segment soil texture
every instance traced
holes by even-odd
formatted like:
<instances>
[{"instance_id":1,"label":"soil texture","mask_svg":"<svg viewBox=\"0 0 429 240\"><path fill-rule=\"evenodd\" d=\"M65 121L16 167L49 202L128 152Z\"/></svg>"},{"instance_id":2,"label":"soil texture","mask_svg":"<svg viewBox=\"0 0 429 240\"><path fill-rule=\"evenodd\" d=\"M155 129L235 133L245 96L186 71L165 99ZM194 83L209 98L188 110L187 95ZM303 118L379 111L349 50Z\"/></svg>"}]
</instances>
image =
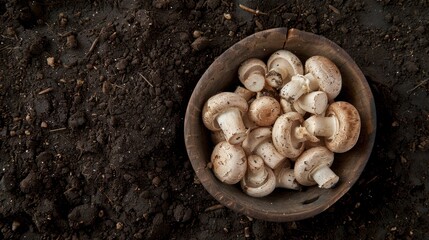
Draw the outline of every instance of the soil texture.
<instances>
[{"instance_id":1,"label":"soil texture","mask_svg":"<svg viewBox=\"0 0 429 240\"><path fill-rule=\"evenodd\" d=\"M429 1L378 0L276 1L180 0L84 0L69 1L49 0L0 0L0 239L330 239L429 239L429 63ZM296 28L325 36L345 49L361 68L371 87L376 101L378 117L377 136L372 155L358 182L338 202L322 213L310 219L285 223L272 223L246 217L221 206L203 187L195 176L184 146L183 121L188 100L200 77L217 56L238 41L258 31L276 27ZM254 12L244 11L238 4L260 11Z\"/></svg>"}]
</instances>

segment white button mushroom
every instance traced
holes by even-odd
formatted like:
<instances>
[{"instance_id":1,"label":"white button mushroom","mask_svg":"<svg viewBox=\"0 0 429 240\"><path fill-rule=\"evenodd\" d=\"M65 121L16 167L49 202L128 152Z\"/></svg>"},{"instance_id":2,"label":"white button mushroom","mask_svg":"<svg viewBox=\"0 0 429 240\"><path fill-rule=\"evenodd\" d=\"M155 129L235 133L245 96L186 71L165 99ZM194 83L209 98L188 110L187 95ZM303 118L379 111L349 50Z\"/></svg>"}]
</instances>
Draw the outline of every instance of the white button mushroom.
<instances>
[{"instance_id":1,"label":"white button mushroom","mask_svg":"<svg viewBox=\"0 0 429 240\"><path fill-rule=\"evenodd\" d=\"M256 93L251 91L246 88L239 86L238 85L234 92L235 93L241 96L248 102L256 95Z\"/></svg>"},{"instance_id":2,"label":"white button mushroom","mask_svg":"<svg viewBox=\"0 0 429 240\"><path fill-rule=\"evenodd\" d=\"M278 152L284 156L290 158L294 158L299 156L304 150L304 142L309 140L315 142L320 140L313 135L309 134L305 128L300 125L304 122L303 116L296 112L289 112L280 116L275 122L273 126L272 133L272 137L273 143Z\"/></svg>"},{"instance_id":3,"label":"white button mushroom","mask_svg":"<svg viewBox=\"0 0 429 240\"><path fill-rule=\"evenodd\" d=\"M242 179L246 172L247 168L247 159L244 151L242 147L238 145L232 145L225 141L224 141L217 144L214 149L211 156L211 160L213 171L216 177L222 182L229 184L236 184Z\"/></svg>"},{"instance_id":4,"label":"white button mushroom","mask_svg":"<svg viewBox=\"0 0 429 240\"><path fill-rule=\"evenodd\" d=\"M317 184L321 188L331 188L338 182L339 178L330 168L333 162L334 158L334 153L330 151L325 147L314 147L303 152L300 157L296 161L294 167L294 172L296 179L301 185L306 186L312 186Z\"/></svg>"},{"instance_id":5,"label":"white button mushroom","mask_svg":"<svg viewBox=\"0 0 429 240\"><path fill-rule=\"evenodd\" d=\"M250 155L247 160L248 165L247 172L240 182L242 188L244 192L250 196L255 197L263 197L268 195L275 189L276 185L276 178L272 170L264 164L264 160L260 156L256 155Z\"/></svg>"},{"instance_id":6,"label":"white button mushroom","mask_svg":"<svg viewBox=\"0 0 429 240\"><path fill-rule=\"evenodd\" d=\"M328 98L331 102L340 92L342 85L342 80L340 72L338 68L332 61L325 57L321 56L313 56L306 61L305 65L305 69L306 73L305 76L299 74L292 77L290 82L286 83L282 88L280 92L280 96L291 102L295 101L302 95L316 90L320 90L326 92Z\"/></svg>"},{"instance_id":7,"label":"white button mushroom","mask_svg":"<svg viewBox=\"0 0 429 240\"><path fill-rule=\"evenodd\" d=\"M266 165L273 169L279 164L287 158L279 153L275 147L272 142L272 133L271 128L267 127L260 127L256 128L249 132L248 137L244 140L242 144L243 148L248 156L254 154L258 155L258 156L262 157Z\"/></svg>"},{"instance_id":8,"label":"white button mushroom","mask_svg":"<svg viewBox=\"0 0 429 240\"><path fill-rule=\"evenodd\" d=\"M329 105L326 111L326 117L314 115L305 120L303 125L307 129L309 133L315 136L325 137L325 143L327 148L332 151L338 153L342 153L351 149L356 143L360 134L361 122L358 110L350 103L342 101L338 101Z\"/></svg>"},{"instance_id":9,"label":"white button mushroom","mask_svg":"<svg viewBox=\"0 0 429 240\"><path fill-rule=\"evenodd\" d=\"M259 126L271 126L280 115L281 111L280 103L274 98L269 96L264 96L256 98L249 106L248 115L250 120L254 122Z\"/></svg>"},{"instance_id":10,"label":"white button mushroom","mask_svg":"<svg viewBox=\"0 0 429 240\"><path fill-rule=\"evenodd\" d=\"M313 114L320 115L324 113L328 105L328 99L326 93L322 91L316 91L308 93L302 96L295 102L291 103L281 97L280 104L284 112L288 112L295 111L303 115L307 112Z\"/></svg>"},{"instance_id":11,"label":"white button mushroom","mask_svg":"<svg viewBox=\"0 0 429 240\"><path fill-rule=\"evenodd\" d=\"M208 99L203 108L202 114L203 122L208 129L212 131L222 130L224 134L227 141L232 144L238 144L245 140L247 134L246 129L243 123L242 116L248 109L248 105L246 100L238 94L230 92L223 92L213 96Z\"/></svg>"},{"instance_id":12,"label":"white button mushroom","mask_svg":"<svg viewBox=\"0 0 429 240\"><path fill-rule=\"evenodd\" d=\"M301 74L302 75L304 71L302 63L298 57L290 51L284 50L278 50L271 55L267 62L268 72L266 76L266 80L268 85L275 88L280 88L286 83L290 81L291 77L297 74Z\"/></svg>"},{"instance_id":13,"label":"white button mushroom","mask_svg":"<svg viewBox=\"0 0 429 240\"><path fill-rule=\"evenodd\" d=\"M281 188L296 190L300 190L302 188L296 180L296 178L294 174L294 169L291 168L291 166L290 161L286 160L281 164L274 169L274 174L276 177L276 187Z\"/></svg>"},{"instance_id":14,"label":"white button mushroom","mask_svg":"<svg viewBox=\"0 0 429 240\"><path fill-rule=\"evenodd\" d=\"M256 58L250 58L242 63L239 68L238 71L238 75L239 79L247 89L253 92L257 92L262 90L264 88L266 80L265 79L265 75L267 71L267 67L265 63L261 60Z\"/></svg>"}]
</instances>

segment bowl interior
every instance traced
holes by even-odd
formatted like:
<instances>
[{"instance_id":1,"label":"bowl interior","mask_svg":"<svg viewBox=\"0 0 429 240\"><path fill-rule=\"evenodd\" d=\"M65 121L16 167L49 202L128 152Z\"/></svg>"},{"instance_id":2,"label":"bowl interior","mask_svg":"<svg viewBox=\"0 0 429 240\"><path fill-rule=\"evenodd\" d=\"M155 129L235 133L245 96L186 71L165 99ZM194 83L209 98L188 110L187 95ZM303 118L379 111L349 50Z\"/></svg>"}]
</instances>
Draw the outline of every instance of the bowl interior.
<instances>
[{"instance_id":1,"label":"bowl interior","mask_svg":"<svg viewBox=\"0 0 429 240\"><path fill-rule=\"evenodd\" d=\"M235 44L217 58L205 72L195 88L188 104L185 119L185 141L189 158L198 177L206 190L222 204L235 211L259 219L271 221L292 221L299 220L314 216L328 208L344 195L357 180L365 166L371 153L375 137L376 123L375 103L366 79L356 64L346 52L337 45L324 37L294 29L278 28L256 33ZM362 122L360 137L355 147L346 153L335 154L335 160L332 168L341 179L334 189L320 189L316 187L311 187L299 192L290 190L276 189L271 195L261 198L255 198L244 194L238 186L222 184L207 167L213 147L208 131L203 124L201 118L201 111L208 98L222 91L232 91L239 83L237 73L240 63L249 58L256 57L266 61L271 54L280 49L284 49L294 52L304 63L307 58L316 55L322 55L329 58L337 65L341 72L343 80L343 85L341 93L337 100L348 101L358 109Z\"/></svg>"}]
</instances>

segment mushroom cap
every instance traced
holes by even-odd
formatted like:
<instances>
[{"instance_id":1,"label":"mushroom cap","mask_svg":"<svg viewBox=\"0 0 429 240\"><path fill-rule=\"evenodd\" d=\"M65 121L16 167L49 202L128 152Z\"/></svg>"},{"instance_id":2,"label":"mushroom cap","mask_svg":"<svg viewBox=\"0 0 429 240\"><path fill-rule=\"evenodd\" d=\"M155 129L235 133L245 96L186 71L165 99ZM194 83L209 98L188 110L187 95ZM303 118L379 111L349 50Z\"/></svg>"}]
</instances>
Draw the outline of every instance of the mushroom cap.
<instances>
[{"instance_id":1,"label":"mushroom cap","mask_svg":"<svg viewBox=\"0 0 429 240\"><path fill-rule=\"evenodd\" d=\"M325 139L325 143L327 148L332 151L338 153L342 153L347 151L354 147L358 140L360 134L361 124L360 116L358 110L351 104L347 102L343 101L338 101L329 105L326 112L327 117L335 116L337 120L338 129L334 135Z\"/></svg>"},{"instance_id":2,"label":"mushroom cap","mask_svg":"<svg viewBox=\"0 0 429 240\"><path fill-rule=\"evenodd\" d=\"M255 99L249 106L248 113L248 117L259 126L271 126L281 114L281 107L279 102L275 98L268 96L263 96Z\"/></svg>"},{"instance_id":3,"label":"mushroom cap","mask_svg":"<svg viewBox=\"0 0 429 240\"><path fill-rule=\"evenodd\" d=\"M210 130L213 131L220 130L220 127L215 118L220 114L232 108L237 108L243 115L248 109L248 105L246 100L241 96L235 93L231 92L221 92L209 98L204 105L202 113L202 117L204 125Z\"/></svg>"},{"instance_id":4,"label":"mushroom cap","mask_svg":"<svg viewBox=\"0 0 429 240\"><path fill-rule=\"evenodd\" d=\"M319 89L324 92L328 95L328 99L332 100L337 97L341 90L342 86L342 79L341 74L338 68L332 61L325 57L321 56L311 56L305 63L305 68L306 74L310 73L316 78L319 85Z\"/></svg>"},{"instance_id":5,"label":"mushroom cap","mask_svg":"<svg viewBox=\"0 0 429 240\"><path fill-rule=\"evenodd\" d=\"M267 68L266 64L262 60L255 58L251 58L246 60L240 65L240 66L238 70L238 76L241 83L249 90L253 92L257 92L262 90L265 85L265 76L267 72ZM249 77L252 75L251 79Z\"/></svg>"},{"instance_id":6,"label":"mushroom cap","mask_svg":"<svg viewBox=\"0 0 429 240\"><path fill-rule=\"evenodd\" d=\"M285 50L282 49L275 52L270 56L267 62L267 66L268 70L267 76L274 74L280 74L278 73L270 72L273 68L277 67L284 68L288 72L288 76L280 76L286 79L283 79L283 83L290 81L290 78L294 75L299 74L303 74L304 71L302 62L301 61L296 55L289 51ZM279 59L279 58L283 60L287 63L285 66L280 66L279 61L275 61ZM275 86L278 87L282 87L280 86Z\"/></svg>"},{"instance_id":7,"label":"mushroom cap","mask_svg":"<svg viewBox=\"0 0 429 240\"><path fill-rule=\"evenodd\" d=\"M255 197L262 197L270 194L275 189L276 185L276 178L272 169L271 169L265 165L263 159L259 156L255 155L251 155L248 159L248 170L246 175L241 179L240 184L244 192L250 196ZM264 173L262 176L254 177L250 176L253 174L249 171L261 171Z\"/></svg>"},{"instance_id":8,"label":"mushroom cap","mask_svg":"<svg viewBox=\"0 0 429 240\"><path fill-rule=\"evenodd\" d=\"M213 171L216 177L222 182L229 184L236 184L242 179L246 172L247 168L247 158L243 148L238 145L233 145L225 141L224 141L217 144L213 150L211 155L211 159Z\"/></svg>"},{"instance_id":9,"label":"mushroom cap","mask_svg":"<svg viewBox=\"0 0 429 240\"><path fill-rule=\"evenodd\" d=\"M306 186L312 186L318 184L313 180L312 174L320 168L324 166L330 167L334 160L334 153L325 147L319 146L321 147L315 147L307 150L303 152L300 156L295 162L294 168L294 172L296 179L301 185Z\"/></svg>"},{"instance_id":10,"label":"mushroom cap","mask_svg":"<svg viewBox=\"0 0 429 240\"><path fill-rule=\"evenodd\" d=\"M272 132L272 140L274 145L279 153L289 158L294 158L299 156L303 152L305 143L301 142L296 139L294 133L294 129L299 126L304 120L301 114L294 112L288 112L278 117L273 126Z\"/></svg>"},{"instance_id":11,"label":"mushroom cap","mask_svg":"<svg viewBox=\"0 0 429 240\"><path fill-rule=\"evenodd\" d=\"M270 140L272 136L272 131L270 127L259 127L254 129L249 132L247 138L242 142L242 146L244 150L247 155L251 155L252 153L255 149L257 147L264 142Z\"/></svg>"}]
</instances>

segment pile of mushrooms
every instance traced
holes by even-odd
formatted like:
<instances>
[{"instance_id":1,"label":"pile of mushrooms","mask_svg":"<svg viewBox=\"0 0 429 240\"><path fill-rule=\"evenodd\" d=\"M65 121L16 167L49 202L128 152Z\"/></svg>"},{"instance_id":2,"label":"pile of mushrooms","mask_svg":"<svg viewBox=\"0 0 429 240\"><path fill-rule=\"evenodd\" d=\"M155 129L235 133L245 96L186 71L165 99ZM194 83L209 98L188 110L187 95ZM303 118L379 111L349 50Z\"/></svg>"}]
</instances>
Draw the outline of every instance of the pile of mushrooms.
<instances>
[{"instance_id":1,"label":"pile of mushrooms","mask_svg":"<svg viewBox=\"0 0 429 240\"><path fill-rule=\"evenodd\" d=\"M333 188L340 179L331 168L335 153L343 153L353 148L359 137L361 125L359 113L353 105L347 102L334 100L341 91L342 81L340 71L332 61L322 56L313 56L306 60L304 66L299 58L288 50L278 50L271 55L266 63L258 58L248 59L241 64L238 71L238 77L243 86L238 86L234 92L221 92L209 98L203 108L202 115L203 123L211 132L211 138L215 145L211 157L211 166L216 178L227 184L239 184L245 193L254 197L262 197L270 194L276 188L299 190L304 186L317 185L321 188Z\"/></svg>"}]
</instances>

